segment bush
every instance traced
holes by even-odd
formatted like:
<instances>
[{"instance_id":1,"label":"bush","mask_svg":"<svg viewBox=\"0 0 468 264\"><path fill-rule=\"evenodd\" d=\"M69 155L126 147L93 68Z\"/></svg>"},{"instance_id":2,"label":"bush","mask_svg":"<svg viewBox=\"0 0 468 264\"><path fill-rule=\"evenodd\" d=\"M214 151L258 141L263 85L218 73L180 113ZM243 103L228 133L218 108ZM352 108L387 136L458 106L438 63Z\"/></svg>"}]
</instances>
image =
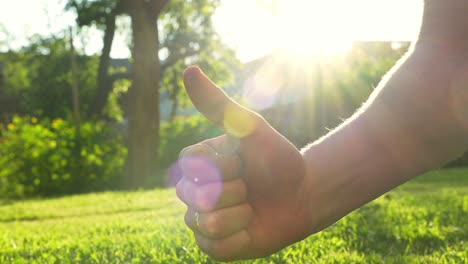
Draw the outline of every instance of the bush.
<instances>
[{"instance_id":1,"label":"bush","mask_svg":"<svg viewBox=\"0 0 468 264\"><path fill-rule=\"evenodd\" d=\"M125 158L126 150L117 136L113 136L110 129L102 122L91 123L87 122L82 124L80 130L80 138L78 139L73 124L63 119L47 119L39 120L34 117L20 117L16 116L10 124L0 127L0 198L21 198L35 196L46 196L85 192L113 188L118 182Z\"/></svg>"}]
</instances>

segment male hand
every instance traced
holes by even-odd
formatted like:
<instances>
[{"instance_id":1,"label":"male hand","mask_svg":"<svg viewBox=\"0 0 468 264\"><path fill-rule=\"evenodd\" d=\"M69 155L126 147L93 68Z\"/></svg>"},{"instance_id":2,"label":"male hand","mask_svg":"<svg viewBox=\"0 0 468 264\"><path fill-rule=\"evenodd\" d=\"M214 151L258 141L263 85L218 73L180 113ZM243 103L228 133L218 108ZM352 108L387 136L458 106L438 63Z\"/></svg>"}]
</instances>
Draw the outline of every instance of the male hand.
<instances>
[{"instance_id":1,"label":"male hand","mask_svg":"<svg viewBox=\"0 0 468 264\"><path fill-rule=\"evenodd\" d=\"M225 131L226 135L204 141L200 143L184 149L181 153L181 165L184 176L177 185L177 195L188 207L185 217L186 224L194 233L197 244L202 250L215 259L225 261L254 258L266 256L306 237L311 234L314 224L308 211L308 194L305 183L306 167L302 156L298 149L276 131L259 115L241 106L232 100L196 67L189 67L184 74L184 81L187 93L195 106L203 115L221 129Z\"/></svg>"}]
</instances>

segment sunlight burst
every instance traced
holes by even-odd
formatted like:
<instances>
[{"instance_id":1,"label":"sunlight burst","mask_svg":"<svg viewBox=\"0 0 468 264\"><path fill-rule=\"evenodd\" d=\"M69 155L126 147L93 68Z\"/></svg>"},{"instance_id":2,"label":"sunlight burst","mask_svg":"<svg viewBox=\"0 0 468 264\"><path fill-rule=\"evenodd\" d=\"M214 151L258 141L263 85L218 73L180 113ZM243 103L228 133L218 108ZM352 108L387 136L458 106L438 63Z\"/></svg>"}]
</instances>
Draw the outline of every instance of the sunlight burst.
<instances>
[{"instance_id":1,"label":"sunlight burst","mask_svg":"<svg viewBox=\"0 0 468 264\"><path fill-rule=\"evenodd\" d=\"M296 0L280 1L279 4L280 13L278 13L278 18L283 28L284 35L280 44L280 48L294 55L301 57L330 56L340 54L345 52L351 48L353 39L349 32L344 31L344 23L343 19L349 17L349 3L344 1Z\"/></svg>"},{"instance_id":2,"label":"sunlight burst","mask_svg":"<svg viewBox=\"0 0 468 264\"><path fill-rule=\"evenodd\" d=\"M277 50L289 51L293 58L322 55L329 56L336 56L348 51L354 41L411 41L417 38L422 15L422 0L268 0L240 0L232 1L224 0L214 17L214 24L222 36L232 47L236 48L238 57L243 61L249 61L269 54Z\"/></svg>"}]
</instances>

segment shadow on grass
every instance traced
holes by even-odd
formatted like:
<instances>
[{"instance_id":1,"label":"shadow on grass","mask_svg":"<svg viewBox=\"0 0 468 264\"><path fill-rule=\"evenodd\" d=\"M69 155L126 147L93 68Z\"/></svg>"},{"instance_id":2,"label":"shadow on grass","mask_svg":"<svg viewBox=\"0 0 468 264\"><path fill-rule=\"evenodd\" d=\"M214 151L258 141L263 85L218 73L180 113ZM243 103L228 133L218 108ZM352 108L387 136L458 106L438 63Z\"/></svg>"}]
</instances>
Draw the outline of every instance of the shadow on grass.
<instances>
[{"instance_id":1,"label":"shadow on grass","mask_svg":"<svg viewBox=\"0 0 468 264\"><path fill-rule=\"evenodd\" d=\"M457 245L461 246L468 237L467 223L468 213L464 212L462 208L455 204L446 205L446 209L441 209L443 201L438 205L434 205L434 207L423 207L413 210L409 207L400 211L398 204L387 201L382 204L372 204L358 210L355 214L350 217L353 219L348 222L348 227L341 227L338 222L336 231L331 232L344 232L348 240L347 246L357 251L367 254L377 254L382 256L386 256L406 254L431 254L431 252L442 250L447 247ZM400 201L401 207L405 207L404 202Z\"/></svg>"}]
</instances>

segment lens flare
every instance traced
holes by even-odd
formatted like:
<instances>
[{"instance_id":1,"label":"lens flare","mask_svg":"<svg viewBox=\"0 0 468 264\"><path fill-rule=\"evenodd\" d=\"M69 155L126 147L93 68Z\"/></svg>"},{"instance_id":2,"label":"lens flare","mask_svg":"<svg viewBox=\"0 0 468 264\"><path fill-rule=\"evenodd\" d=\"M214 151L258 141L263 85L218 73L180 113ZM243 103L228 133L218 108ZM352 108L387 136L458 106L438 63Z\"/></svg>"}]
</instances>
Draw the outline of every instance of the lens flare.
<instances>
[{"instance_id":1,"label":"lens flare","mask_svg":"<svg viewBox=\"0 0 468 264\"><path fill-rule=\"evenodd\" d=\"M245 81L243 89L243 97L249 107L255 110L263 110L271 107L275 102L276 104L279 94L279 93L284 84L283 74L279 71L280 67L273 62L269 61L252 76Z\"/></svg>"},{"instance_id":2,"label":"lens flare","mask_svg":"<svg viewBox=\"0 0 468 264\"><path fill-rule=\"evenodd\" d=\"M227 133L233 136L238 138L242 138L247 136L251 134L255 129L256 125L257 125L254 118L252 114L245 109L239 110L239 106L234 105L229 103L224 110L224 127Z\"/></svg>"},{"instance_id":3,"label":"lens flare","mask_svg":"<svg viewBox=\"0 0 468 264\"><path fill-rule=\"evenodd\" d=\"M179 161L176 161L175 163L170 166L167 172L166 184L168 187L172 187L177 185L177 183L181 180L183 176L182 169L181 169Z\"/></svg>"},{"instance_id":4,"label":"lens flare","mask_svg":"<svg viewBox=\"0 0 468 264\"><path fill-rule=\"evenodd\" d=\"M206 158L202 157L192 156L194 157L185 157L179 160L181 167L183 176L188 178L192 180L197 183L201 183L215 181L220 181L221 177L219 169L216 164L215 164L210 160Z\"/></svg>"},{"instance_id":5,"label":"lens flare","mask_svg":"<svg viewBox=\"0 0 468 264\"><path fill-rule=\"evenodd\" d=\"M218 166L213 162L205 157L197 156L187 156L185 157L181 157L177 162L173 164L169 170L168 185L170 186L174 186L184 177L191 180L196 183L199 184L204 191L199 193L196 198L202 204L205 209L214 208L218 202L222 191L222 178Z\"/></svg>"}]
</instances>

